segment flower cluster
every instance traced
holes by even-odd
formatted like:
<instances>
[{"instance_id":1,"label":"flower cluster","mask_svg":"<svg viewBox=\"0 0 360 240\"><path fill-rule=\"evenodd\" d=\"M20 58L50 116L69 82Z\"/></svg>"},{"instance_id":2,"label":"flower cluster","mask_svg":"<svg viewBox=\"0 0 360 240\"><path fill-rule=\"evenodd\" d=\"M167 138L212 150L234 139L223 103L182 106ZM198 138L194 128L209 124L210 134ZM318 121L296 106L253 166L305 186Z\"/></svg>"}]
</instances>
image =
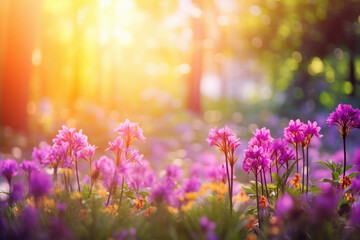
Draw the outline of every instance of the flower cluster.
<instances>
[{"instance_id":1,"label":"flower cluster","mask_svg":"<svg viewBox=\"0 0 360 240\"><path fill-rule=\"evenodd\" d=\"M331 126L336 126L342 138L344 138L350 133L353 128L360 128L360 110L356 108L355 110L351 105L343 104L339 104L335 110L335 111L331 113L329 117L327 119L327 123Z\"/></svg>"}]
</instances>

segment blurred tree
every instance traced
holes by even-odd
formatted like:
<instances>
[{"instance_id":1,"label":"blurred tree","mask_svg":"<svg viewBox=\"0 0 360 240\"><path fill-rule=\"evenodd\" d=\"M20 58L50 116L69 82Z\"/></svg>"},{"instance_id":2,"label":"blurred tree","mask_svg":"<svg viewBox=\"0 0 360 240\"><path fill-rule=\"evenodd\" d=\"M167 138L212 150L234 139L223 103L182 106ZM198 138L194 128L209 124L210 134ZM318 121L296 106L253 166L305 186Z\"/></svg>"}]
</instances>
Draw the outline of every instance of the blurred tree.
<instances>
[{"instance_id":1,"label":"blurred tree","mask_svg":"<svg viewBox=\"0 0 360 240\"><path fill-rule=\"evenodd\" d=\"M287 90L291 86L288 92L294 100L300 103L305 103L304 100L318 100L325 105L333 105L336 101L328 97L323 99L318 92L326 90L334 93L338 96L355 95L357 82L356 78L355 63L360 56L359 48L360 32L359 17L360 1L356 0L347 1L333 0L304 1L300 0L278 1L273 0L261 1L254 0L244 3L239 32L245 41L242 50L247 52L246 56L253 54L254 58L259 60L267 69L269 78L273 83L274 88L283 91ZM335 71L347 60L347 68L342 67L341 71ZM350 81L350 85L345 82Z\"/></svg>"},{"instance_id":2,"label":"blurred tree","mask_svg":"<svg viewBox=\"0 0 360 240\"><path fill-rule=\"evenodd\" d=\"M4 65L1 88L1 126L8 126L16 130L26 132L27 130L27 120L28 116L27 111L27 104L29 100L29 85L32 71L32 56L35 44L36 32L40 7L40 0L15 0L10 1L8 18L8 25L6 35L4 58Z\"/></svg>"}]
</instances>

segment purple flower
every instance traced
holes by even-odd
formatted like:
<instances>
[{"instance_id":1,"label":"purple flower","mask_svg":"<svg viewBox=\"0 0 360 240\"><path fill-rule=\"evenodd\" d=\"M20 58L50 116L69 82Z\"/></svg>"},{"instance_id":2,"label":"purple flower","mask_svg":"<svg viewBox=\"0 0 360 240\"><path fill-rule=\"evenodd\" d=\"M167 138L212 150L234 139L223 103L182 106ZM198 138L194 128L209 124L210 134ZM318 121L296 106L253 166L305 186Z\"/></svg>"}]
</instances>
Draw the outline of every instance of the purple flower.
<instances>
[{"instance_id":1,"label":"purple flower","mask_svg":"<svg viewBox=\"0 0 360 240\"><path fill-rule=\"evenodd\" d=\"M40 170L36 162L35 161L31 161L23 160L20 165L20 168L22 168L25 174L29 177L30 177L31 173L34 172L35 172Z\"/></svg>"},{"instance_id":2,"label":"purple flower","mask_svg":"<svg viewBox=\"0 0 360 240\"><path fill-rule=\"evenodd\" d=\"M133 188L137 190L141 187L150 187L155 181L155 175L148 162L149 161L144 160L142 165L137 165L129 169L127 181L130 187Z\"/></svg>"},{"instance_id":3,"label":"purple flower","mask_svg":"<svg viewBox=\"0 0 360 240\"><path fill-rule=\"evenodd\" d=\"M331 126L335 125L343 139L344 138L350 133L350 131L354 128L360 128L360 113L359 109L355 109L350 105L343 104L339 104L335 111L330 114L326 121Z\"/></svg>"},{"instance_id":4,"label":"purple flower","mask_svg":"<svg viewBox=\"0 0 360 240\"><path fill-rule=\"evenodd\" d=\"M288 127L287 126L284 130L284 137L286 141L294 145L295 146L305 140L304 128L304 124L298 119L296 121L292 120L290 120Z\"/></svg>"},{"instance_id":5,"label":"purple flower","mask_svg":"<svg viewBox=\"0 0 360 240\"><path fill-rule=\"evenodd\" d=\"M65 167L71 167L74 165L73 164L70 157L68 155L67 157L66 149L63 148L63 146L54 144L51 148L49 153L42 163L42 166L50 165L51 168L56 168L60 166Z\"/></svg>"},{"instance_id":6,"label":"purple flower","mask_svg":"<svg viewBox=\"0 0 360 240\"><path fill-rule=\"evenodd\" d=\"M82 148L81 149L78 153L78 158L84 158L82 159L88 160L88 158L90 158L94 156L95 152L95 151L97 147L94 145L86 144L88 145Z\"/></svg>"},{"instance_id":7,"label":"purple flower","mask_svg":"<svg viewBox=\"0 0 360 240\"><path fill-rule=\"evenodd\" d=\"M175 186L176 185L176 181L180 180L182 175L183 175L183 171L179 166L175 165L167 165L165 178L165 182L170 186L171 186L171 188Z\"/></svg>"},{"instance_id":8,"label":"purple flower","mask_svg":"<svg viewBox=\"0 0 360 240\"><path fill-rule=\"evenodd\" d=\"M4 176L7 180L10 186L11 180L12 178L17 175L19 167L16 161L11 159L8 159L0 161L0 174Z\"/></svg>"},{"instance_id":9,"label":"purple flower","mask_svg":"<svg viewBox=\"0 0 360 240\"><path fill-rule=\"evenodd\" d=\"M357 204L353 206L350 216L350 222L352 226L360 226L360 206Z\"/></svg>"},{"instance_id":10,"label":"purple flower","mask_svg":"<svg viewBox=\"0 0 360 240\"><path fill-rule=\"evenodd\" d=\"M118 128L115 129L115 132L119 134L125 139L128 141L127 146L128 148L128 146L133 139L138 139L143 140L147 139L143 136L143 131L141 127L137 124L139 123L133 123L126 119L125 122L120 124Z\"/></svg>"},{"instance_id":11,"label":"purple flower","mask_svg":"<svg viewBox=\"0 0 360 240\"><path fill-rule=\"evenodd\" d=\"M166 184L158 184L154 186L151 191L151 200L158 203L167 202L171 202L172 188L170 187Z\"/></svg>"},{"instance_id":12,"label":"purple flower","mask_svg":"<svg viewBox=\"0 0 360 240\"><path fill-rule=\"evenodd\" d=\"M216 226L215 222L210 221L204 216L203 215L200 219L200 224L202 231L206 232L208 231L212 231L214 230Z\"/></svg>"},{"instance_id":13,"label":"purple flower","mask_svg":"<svg viewBox=\"0 0 360 240\"><path fill-rule=\"evenodd\" d=\"M201 184L200 180L196 177L195 178L194 176L189 179L184 180L183 187L183 191L184 189L185 193L190 192L195 192L199 190Z\"/></svg>"},{"instance_id":14,"label":"purple flower","mask_svg":"<svg viewBox=\"0 0 360 240\"><path fill-rule=\"evenodd\" d=\"M278 200L276 205L277 213L281 216L282 216L288 213L294 206L294 201L290 195L286 193L284 193L284 195Z\"/></svg>"},{"instance_id":15,"label":"purple flower","mask_svg":"<svg viewBox=\"0 0 360 240\"><path fill-rule=\"evenodd\" d=\"M216 164L212 165L208 168L207 169L207 177L213 180L217 181L221 181L225 182L227 178L226 167L225 163L224 162L220 165Z\"/></svg>"},{"instance_id":16,"label":"purple flower","mask_svg":"<svg viewBox=\"0 0 360 240\"><path fill-rule=\"evenodd\" d=\"M23 183L15 183L12 188L12 190L10 194L10 201L14 202L18 202L23 200L24 198L24 188L22 184Z\"/></svg>"},{"instance_id":17,"label":"purple flower","mask_svg":"<svg viewBox=\"0 0 360 240\"><path fill-rule=\"evenodd\" d=\"M30 193L36 198L41 197L45 195L49 194L52 187L52 182L49 176L46 174L42 172L37 172L33 174L32 174L30 178Z\"/></svg>"},{"instance_id":18,"label":"purple flower","mask_svg":"<svg viewBox=\"0 0 360 240\"><path fill-rule=\"evenodd\" d=\"M99 173L105 187L106 186L108 188L110 187L115 170L115 166L114 161L105 156L102 156L102 157L94 162L94 172L98 171L97 172Z\"/></svg>"},{"instance_id":19,"label":"purple flower","mask_svg":"<svg viewBox=\"0 0 360 240\"><path fill-rule=\"evenodd\" d=\"M313 123L310 121L309 120L307 126L305 123L303 126L305 138L304 142L303 142L305 146L309 146L310 143L313 136L315 136L319 138L323 137L323 135L320 135L319 132L321 129L321 127L317 126L317 122L315 120Z\"/></svg>"}]
</instances>

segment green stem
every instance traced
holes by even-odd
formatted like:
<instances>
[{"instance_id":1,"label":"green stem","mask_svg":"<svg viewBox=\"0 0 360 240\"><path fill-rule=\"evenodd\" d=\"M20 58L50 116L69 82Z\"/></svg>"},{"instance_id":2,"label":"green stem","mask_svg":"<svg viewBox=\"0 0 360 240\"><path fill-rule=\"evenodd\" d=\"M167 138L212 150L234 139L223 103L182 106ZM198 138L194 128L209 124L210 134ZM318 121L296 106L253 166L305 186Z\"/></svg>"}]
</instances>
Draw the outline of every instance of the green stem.
<instances>
[{"instance_id":1,"label":"green stem","mask_svg":"<svg viewBox=\"0 0 360 240\"><path fill-rule=\"evenodd\" d=\"M256 197L257 207L258 219L259 225L259 229L261 229L261 225L260 214L259 201L258 186L258 176L256 172L255 177L256 182L255 180L256 192Z\"/></svg>"},{"instance_id":2,"label":"green stem","mask_svg":"<svg viewBox=\"0 0 360 240\"><path fill-rule=\"evenodd\" d=\"M343 179L345 178L346 172L346 137L343 137L343 141L344 153L344 166L343 175Z\"/></svg>"},{"instance_id":3,"label":"green stem","mask_svg":"<svg viewBox=\"0 0 360 240\"><path fill-rule=\"evenodd\" d=\"M303 164L303 170L302 177L303 175L302 182L302 193L304 193L305 181L305 165L306 163L305 158L304 147L302 147Z\"/></svg>"},{"instance_id":4,"label":"green stem","mask_svg":"<svg viewBox=\"0 0 360 240\"><path fill-rule=\"evenodd\" d=\"M306 154L307 170L307 174L306 178L307 176L306 185L306 193L308 193L309 185L309 148L307 145Z\"/></svg>"},{"instance_id":5,"label":"green stem","mask_svg":"<svg viewBox=\"0 0 360 240\"><path fill-rule=\"evenodd\" d=\"M79 180L78 171L78 167L77 160L75 160L76 174L78 187L78 191L81 193L80 185Z\"/></svg>"}]
</instances>

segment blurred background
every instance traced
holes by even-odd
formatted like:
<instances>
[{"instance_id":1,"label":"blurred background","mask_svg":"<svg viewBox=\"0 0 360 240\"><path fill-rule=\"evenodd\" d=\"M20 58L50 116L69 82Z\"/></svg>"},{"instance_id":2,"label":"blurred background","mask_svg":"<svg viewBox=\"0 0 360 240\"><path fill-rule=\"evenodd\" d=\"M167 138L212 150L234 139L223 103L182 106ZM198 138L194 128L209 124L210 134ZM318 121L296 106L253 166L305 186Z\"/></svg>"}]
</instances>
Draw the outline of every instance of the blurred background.
<instances>
[{"instance_id":1,"label":"blurred background","mask_svg":"<svg viewBox=\"0 0 360 240\"><path fill-rule=\"evenodd\" d=\"M98 152L102 154L108 142L114 138L112 129L127 118L141 124L148 139L141 147L146 157L154 161L163 160L171 162L191 161L198 156L203 156L208 148L205 139L211 126L229 124L244 141L241 150L247 147L246 143L255 129L264 126L271 129L274 137L282 137L283 129L291 118L304 120L318 120L327 136L321 145L333 151L342 147L335 128L329 129L325 122L327 115L340 102L349 103L356 107L360 106L360 1L352 0L118 0L0 0L0 91L1 105L0 146L2 157L29 158L32 148L43 142L51 143L62 124L83 129L91 144L99 146Z\"/></svg>"}]
</instances>

